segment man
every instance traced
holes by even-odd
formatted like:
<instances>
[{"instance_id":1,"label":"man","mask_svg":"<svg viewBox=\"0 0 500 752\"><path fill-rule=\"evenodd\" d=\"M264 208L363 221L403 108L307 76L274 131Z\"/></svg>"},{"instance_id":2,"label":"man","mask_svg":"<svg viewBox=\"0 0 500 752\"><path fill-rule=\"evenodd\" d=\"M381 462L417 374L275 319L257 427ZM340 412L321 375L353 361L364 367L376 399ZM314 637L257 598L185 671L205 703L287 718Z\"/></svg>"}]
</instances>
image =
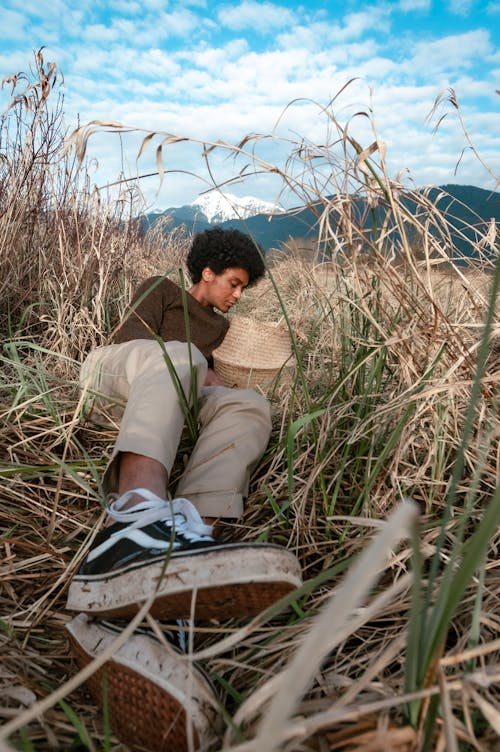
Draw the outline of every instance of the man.
<instances>
[{"instance_id":1,"label":"man","mask_svg":"<svg viewBox=\"0 0 500 752\"><path fill-rule=\"evenodd\" d=\"M265 275L261 253L250 238L236 230L213 229L196 235L186 261L193 285L186 291L165 277L149 278L135 294L129 314L116 333L112 344L93 350L82 367L82 381L96 393L95 410L112 400L114 412L120 421L119 433L102 485L111 494L106 525L97 536L68 592L68 609L83 612L70 626L72 641L83 662L98 654L93 648L109 634L110 626L95 622L95 618L130 618L147 598L153 599L150 614L162 619L223 619L257 613L302 583L298 562L290 551L272 544L217 543L212 524L219 519L233 520L241 516L250 478L268 443L271 430L270 407L266 399L252 390L232 389L223 384L212 369L212 352L222 341L230 325L224 315L238 302L244 290ZM169 480L186 420L199 431L192 453L176 489L176 498L168 500ZM144 660L130 664L130 656L123 659L139 680L140 694L160 680L144 679ZM175 694L177 706L186 707L179 694L162 686L159 694L168 705ZM142 638L141 646L149 666L153 661L151 638ZM120 683L124 677L119 651L111 663ZM162 748L155 736L155 749ZM110 693L112 705L117 695Z\"/></svg>"}]
</instances>

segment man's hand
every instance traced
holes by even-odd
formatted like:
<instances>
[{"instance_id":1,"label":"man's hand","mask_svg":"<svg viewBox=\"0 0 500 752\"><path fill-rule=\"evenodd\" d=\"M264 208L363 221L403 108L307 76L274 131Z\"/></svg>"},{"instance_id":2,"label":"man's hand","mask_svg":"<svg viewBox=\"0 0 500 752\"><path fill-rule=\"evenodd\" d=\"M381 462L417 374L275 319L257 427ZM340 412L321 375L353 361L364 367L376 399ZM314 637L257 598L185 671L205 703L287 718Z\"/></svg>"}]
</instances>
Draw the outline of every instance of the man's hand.
<instances>
[{"instance_id":1,"label":"man's hand","mask_svg":"<svg viewBox=\"0 0 500 752\"><path fill-rule=\"evenodd\" d=\"M215 373L213 369L208 368L206 377L205 379L204 386L227 386L223 380Z\"/></svg>"}]
</instances>

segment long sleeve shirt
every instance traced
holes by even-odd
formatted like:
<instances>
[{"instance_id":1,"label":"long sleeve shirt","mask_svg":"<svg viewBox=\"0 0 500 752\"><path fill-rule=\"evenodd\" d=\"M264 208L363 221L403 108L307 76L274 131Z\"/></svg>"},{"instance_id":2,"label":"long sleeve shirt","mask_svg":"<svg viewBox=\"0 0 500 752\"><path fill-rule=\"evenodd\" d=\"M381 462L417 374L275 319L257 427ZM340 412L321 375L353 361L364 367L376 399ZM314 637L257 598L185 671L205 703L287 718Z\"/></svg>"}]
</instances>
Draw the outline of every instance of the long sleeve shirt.
<instances>
[{"instance_id":1,"label":"long sleeve shirt","mask_svg":"<svg viewBox=\"0 0 500 752\"><path fill-rule=\"evenodd\" d=\"M113 343L117 344L135 339L154 339L157 335L165 342L176 340L184 342L188 341L185 324L185 316L182 289L169 279L156 276L145 280L136 291L130 305L130 313L125 316L113 338ZM195 345L207 359L210 367L212 365L212 351L221 344L229 326L227 319L209 306L204 306L186 291L185 296L189 321L189 341Z\"/></svg>"}]
</instances>

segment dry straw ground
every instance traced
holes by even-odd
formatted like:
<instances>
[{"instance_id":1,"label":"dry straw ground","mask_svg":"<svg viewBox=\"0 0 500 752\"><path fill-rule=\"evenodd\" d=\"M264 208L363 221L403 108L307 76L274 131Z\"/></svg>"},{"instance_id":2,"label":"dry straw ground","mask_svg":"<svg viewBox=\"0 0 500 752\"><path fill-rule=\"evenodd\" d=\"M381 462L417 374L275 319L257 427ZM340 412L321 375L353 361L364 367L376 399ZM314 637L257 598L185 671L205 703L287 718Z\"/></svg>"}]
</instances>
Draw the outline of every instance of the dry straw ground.
<instances>
[{"instance_id":1,"label":"dry straw ground","mask_svg":"<svg viewBox=\"0 0 500 752\"><path fill-rule=\"evenodd\" d=\"M499 398L498 249L493 227L477 235L467 267L451 262L445 220L422 194L420 220L406 212L386 174L379 144L363 151L334 118L332 110L324 110L338 136L331 148L298 145L280 174L304 201L320 200L319 247L303 247L299 240L269 257L270 273L241 303L240 311L265 320L286 320L294 337L296 368L293 384L277 384L270 391L275 425L269 448L255 474L244 518L227 534L242 540L268 539L288 546L301 560L306 585L289 603L246 624L233 621L194 628L193 652L217 684L225 727L213 749L315 751L498 750L500 741L499 494ZM61 156L60 103L52 104L58 71L37 57L34 77L14 80L12 107L0 125L0 267L2 343L0 371L0 528L1 532L0 595L0 748L31 750L122 749L88 696L70 652L64 626L71 617L65 610L65 592L102 515L100 479L117 430L94 427L84 416L78 385L78 363L90 348L104 341L123 312L133 286L147 274L163 269L175 276L189 244L189 235L156 231L144 236L128 218L126 203L104 207L80 177L70 151ZM368 235L349 203L352 192L386 208L397 224ZM333 226L328 217L341 207L341 221ZM318 260L325 249L335 250L327 262Z\"/></svg>"}]
</instances>

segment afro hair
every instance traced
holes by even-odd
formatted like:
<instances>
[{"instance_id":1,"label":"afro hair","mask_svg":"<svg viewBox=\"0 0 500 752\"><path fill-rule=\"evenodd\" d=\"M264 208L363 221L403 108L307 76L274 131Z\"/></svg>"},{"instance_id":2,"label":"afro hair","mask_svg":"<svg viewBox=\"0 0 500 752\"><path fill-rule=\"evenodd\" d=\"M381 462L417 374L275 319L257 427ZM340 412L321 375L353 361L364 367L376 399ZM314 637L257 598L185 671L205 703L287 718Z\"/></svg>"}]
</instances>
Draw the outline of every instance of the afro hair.
<instances>
[{"instance_id":1,"label":"afro hair","mask_svg":"<svg viewBox=\"0 0 500 752\"><path fill-rule=\"evenodd\" d=\"M187 259L187 266L192 280L194 284L200 281L203 269L208 267L217 275L222 273L229 268L243 268L249 273L249 286L254 284L265 274L265 267L262 248L248 236L236 229L212 228L199 233L194 238Z\"/></svg>"}]
</instances>

